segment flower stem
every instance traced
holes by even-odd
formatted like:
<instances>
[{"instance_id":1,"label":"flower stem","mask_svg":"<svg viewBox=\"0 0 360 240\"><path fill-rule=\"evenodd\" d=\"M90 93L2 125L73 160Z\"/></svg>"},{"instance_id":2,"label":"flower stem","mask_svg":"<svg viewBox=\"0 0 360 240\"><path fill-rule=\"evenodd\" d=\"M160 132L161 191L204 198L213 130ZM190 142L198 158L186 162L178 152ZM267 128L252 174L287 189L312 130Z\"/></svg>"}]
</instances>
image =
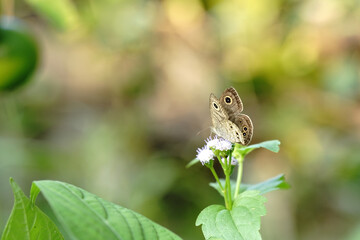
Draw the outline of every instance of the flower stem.
<instances>
[{"instance_id":1,"label":"flower stem","mask_svg":"<svg viewBox=\"0 0 360 240\"><path fill-rule=\"evenodd\" d=\"M230 176L231 174L231 165L232 153L231 151L228 157L227 157L225 161L227 162L227 167L225 171L226 182L225 184L226 192L228 196L227 198L228 202L228 206L227 209L231 210L232 208L231 190Z\"/></svg>"},{"instance_id":2,"label":"flower stem","mask_svg":"<svg viewBox=\"0 0 360 240\"><path fill-rule=\"evenodd\" d=\"M229 209L229 197L227 185L227 182L225 182L225 188L222 188L222 190L224 198L226 208ZM226 176L227 176L227 170L228 168L226 163L227 161L222 162L221 155L220 157L217 153L216 156L221 165ZM223 186L219 183L218 179L217 178L217 180L218 182L221 187Z\"/></svg>"},{"instance_id":3,"label":"flower stem","mask_svg":"<svg viewBox=\"0 0 360 240\"><path fill-rule=\"evenodd\" d=\"M226 208L229 210L233 209L232 208L231 192L230 177L230 171L228 171L228 168L225 173L226 180L225 185L225 195L227 195L226 199L228 203L227 204Z\"/></svg>"},{"instance_id":4,"label":"flower stem","mask_svg":"<svg viewBox=\"0 0 360 240\"><path fill-rule=\"evenodd\" d=\"M225 186L223 189L223 193L224 197L225 205L227 209L231 210L232 206L231 194L230 175L231 169L231 165L228 161L228 158L225 156L223 156L224 161L223 163L222 158L220 155L216 155L218 159L222 166L225 176ZM231 154L230 152L230 156L231 158Z\"/></svg>"},{"instance_id":5,"label":"flower stem","mask_svg":"<svg viewBox=\"0 0 360 240\"><path fill-rule=\"evenodd\" d=\"M237 195L238 197L241 182L243 169L243 162L244 158L241 154L238 160L237 158L238 162L238 172L237 177L236 186L234 194L234 199L236 199Z\"/></svg>"},{"instance_id":6,"label":"flower stem","mask_svg":"<svg viewBox=\"0 0 360 240\"><path fill-rule=\"evenodd\" d=\"M225 171L226 168L225 161L223 163L221 157L218 155L216 155L216 156L224 171Z\"/></svg>"},{"instance_id":7,"label":"flower stem","mask_svg":"<svg viewBox=\"0 0 360 240\"><path fill-rule=\"evenodd\" d=\"M210 169L216 180L217 181L222 192L224 192L224 189L222 185L216 172L213 166L211 167L210 168Z\"/></svg>"}]
</instances>

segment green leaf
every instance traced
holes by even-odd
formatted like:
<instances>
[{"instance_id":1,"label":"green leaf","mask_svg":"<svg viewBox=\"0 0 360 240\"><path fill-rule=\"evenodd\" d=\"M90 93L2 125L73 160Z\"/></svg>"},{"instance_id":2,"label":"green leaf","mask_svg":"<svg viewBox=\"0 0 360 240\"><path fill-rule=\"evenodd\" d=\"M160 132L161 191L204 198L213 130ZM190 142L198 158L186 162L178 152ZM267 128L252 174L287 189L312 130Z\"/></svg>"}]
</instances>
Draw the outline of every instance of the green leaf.
<instances>
[{"instance_id":1,"label":"green leaf","mask_svg":"<svg viewBox=\"0 0 360 240\"><path fill-rule=\"evenodd\" d=\"M280 141L278 140L272 140L268 141L265 141L260 143L247 146L243 146L239 144L237 144L236 142L234 151L232 155L238 159L240 159L238 155L244 156L251 152L253 150L259 148L264 148L276 153L278 152L280 148L279 149Z\"/></svg>"},{"instance_id":2,"label":"green leaf","mask_svg":"<svg viewBox=\"0 0 360 240\"><path fill-rule=\"evenodd\" d=\"M259 231L260 229L260 217L266 215L266 210L264 204L266 202L266 198L260 195L258 191L246 191L241 194L235 199L232 210L227 210L224 206L218 205L212 205L204 209L199 215L196 221L196 226L202 225L202 229L205 239L241 240L260 240L261 238Z\"/></svg>"},{"instance_id":3,"label":"green leaf","mask_svg":"<svg viewBox=\"0 0 360 240\"><path fill-rule=\"evenodd\" d=\"M42 192L60 222L64 227L67 232L73 239L83 240L94 239L104 239L108 240L117 239L181 239L181 238L165 228L151 221L147 218L137 213L102 199L99 197L73 185L57 181L44 180L34 182Z\"/></svg>"},{"instance_id":4,"label":"green leaf","mask_svg":"<svg viewBox=\"0 0 360 240\"><path fill-rule=\"evenodd\" d=\"M73 2L69 0L50 0L52 1L44 0L25 0L36 12L44 18L51 24L55 27L61 30L69 30L74 28L78 26L79 20L79 16L76 8Z\"/></svg>"},{"instance_id":5,"label":"green leaf","mask_svg":"<svg viewBox=\"0 0 360 240\"><path fill-rule=\"evenodd\" d=\"M290 188L290 183L286 182L284 174L281 174L274 177L259 183L255 184L242 184L241 183L239 193L250 190L256 190L260 192L260 194L264 194L268 192L280 189L286 189ZM214 188L223 196L223 194L217 182L212 182L214 183L210 183L210 186ZM234 180L231 180L231 191L233 196L234 194L236 183ZM225 179L219 179L223 186L225 183Z\"/></svg>"},{"instance_id":6,"label":"green leaf","mask_svg":"<svg viewBox=\"0 0 360 240\"><path fill-rule=\"evenodd\" d=\"M287 182L286 182L284 174L279 174L281 175L278 175L265 181L261 182L257 184L242 184L240 187L240 192L250 190L256 190L260 192L260 194L263 194L272 191L280 189L288 189L291 187L289 183Z\"/></svg>"},{"instance_id":7,"label":"green leaf","mask_svg":"<svg viewBox=\"0 0 360 240\"><path fill-rule=\"evenodd\" d=\"M56 226L38 207L34 205L38 192L38 191L32 189L31 193L31 197L32 201L28 198L25 195L18 185L14 181L11 177L10 179L10 183L14 193L14 206L3 233L1 240L16 239L27 240L31 240L35 239L40 240L58 240L64 239L60 232Z\"/></svg>"},{"instance_id":8,"label":"green leaf","mask_svg":"<svg viewBox=\"0 0 360 240\"><path fill-rule=\"evenodd\" d=\"M189 168L194 165L200 161L200 160L196 158L194 159L187 164L186 167L187 168Z\"/></svg>"}]
</instances>

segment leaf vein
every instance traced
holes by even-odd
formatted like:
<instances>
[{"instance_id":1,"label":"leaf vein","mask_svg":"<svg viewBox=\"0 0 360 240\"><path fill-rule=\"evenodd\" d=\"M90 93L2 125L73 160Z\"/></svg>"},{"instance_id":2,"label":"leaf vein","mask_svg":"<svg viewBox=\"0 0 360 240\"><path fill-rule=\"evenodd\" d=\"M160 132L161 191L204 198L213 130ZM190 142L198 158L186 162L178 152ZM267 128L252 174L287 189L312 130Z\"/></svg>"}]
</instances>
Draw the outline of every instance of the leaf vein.
<instances>
[{"instance_id":1,"label":"leaf vein","mask_svg":"<svg viewBox=\"0 0 360 240\"><path fill-rule=\"evenodd\" d=\"M131 228L130 227L130 226L127 219L126 218L123 214L121 210L123 209L118 209L121 207L117 206L116 205L115 209L120 215L124 220L125 224L126 222L127 227L130 231L131 236L132 238L130 239L134 239L134 234Z\"/></svg>"},{"instance_id":2,"label":"leaf vein","mask_svg":"<svg viewBox=\"0 0 360 240\"><path fill-rule=\"evenodd\" d=\"M135 218L138 223L140 227L142 238L143 239L145 239L145 236L143 226L137 215L131 211L129 211Z\"/></svg>"},{"instance_id":3,"label":"leaf vein","mask_svg":"<svg viewBox=\"0 0 360 240\"><path fill-rule=\"evenodd\" d=\"M77 195L63 183L62 182L58 182L63 188L76 198L83 204L96 216L101 219L102 219L102 217L88 205L88 203L82 199ZM119 239L121 239L117 232L113 229L111 225L109 225L107 221L103 221L104 223L113 234ZM63 195L56 191L51 188L48 188L48 190L53 192L54 194L58 195L60 199L67 200Z\"/></svg>"}]
</instances>

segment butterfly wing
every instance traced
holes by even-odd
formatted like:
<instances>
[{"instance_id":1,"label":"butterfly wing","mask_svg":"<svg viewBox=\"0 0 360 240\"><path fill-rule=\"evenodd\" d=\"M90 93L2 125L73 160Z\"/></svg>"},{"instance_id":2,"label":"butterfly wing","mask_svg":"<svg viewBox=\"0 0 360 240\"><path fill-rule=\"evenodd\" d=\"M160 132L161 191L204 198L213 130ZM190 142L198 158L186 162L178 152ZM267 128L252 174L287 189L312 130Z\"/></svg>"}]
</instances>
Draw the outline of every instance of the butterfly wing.
<instances>
[{"instance_id":1,"label":"butterfly wing","mask_svg":"<svg viewBox=\"0 0 360 240\"><path fill-rule=\"evenodd\" d=\"M244 144L244 139L240 129L236 124L229 120L224 120L226 121L221 122L221 127L218 128L216 134L233 143L239 143Z\"/></svg>"},{"instance_id":2,"label":"butterfly wing","mask_svg":"<svg viewBox=\"0 0 360 240\"><path fill-rule=\"evenodd\" d=\"M211 94L209 100L209 105L212 124L211 130L217 135L231 142L239 142L243 144L244 140L240 129L235 123L229 120L229 117L226 111L222 106L218 99L216 98L214 94Z\"/></svg>"},{"instance_id":3,"label":"butterfly wing","mask_svg":"<svg viewBox=\"0 0 360 240\"><path fill-rule=\"evenodd\" d=\"M239 129L243 138L243 142L241 142L242 144L247 145L249 144L252 138L253 134L253 125L251 120L250 117L244 114L240 114L238 115L237 115L235 120L234 122Z\"/></svg>"},{"instance_id":4,"label":"butterfly wing","mask_svg":"<svg viewBox=\"0 0 360 240\"><path fill-rule=\"evenodd\" d=\"M243 105L241 99L238 94L236 90L232 87L230 87L223 92L220 98L220 102L223 108L224 108L228 115L230 120L233 121L235 120L235 116L239 114L239 113L243 111Z\"/></svg>"},{"instance_id":5,"label":"butterfly wing","mask_svg":"<svg viewBox=\"0 0 360 240\"><path fill-rule=\"evenodd\" d=\"M224 109L219 102L219 101L214 94L211 93L209 99L209 106L212 124L213 127L217 126L221 122L227 119L228 119L228 115Z\"/></svg>"},{"instance_id":6,"label":"butterfly wing","mask_svg":"<svg viewBox=\"0 0 360 240\"><path fill-rule=\"evenodd\" d=\"M253 125L250 117L246 115L241 113L243 110L243 105L241 99L236 91L232 86L224 91L219 100L222 106L225 110L229 116L229 120L235 124L239 130L242 140L240 141L236 141L244 145L248 145L252 139L253 131Z\"/></svg>"}]
</instances>

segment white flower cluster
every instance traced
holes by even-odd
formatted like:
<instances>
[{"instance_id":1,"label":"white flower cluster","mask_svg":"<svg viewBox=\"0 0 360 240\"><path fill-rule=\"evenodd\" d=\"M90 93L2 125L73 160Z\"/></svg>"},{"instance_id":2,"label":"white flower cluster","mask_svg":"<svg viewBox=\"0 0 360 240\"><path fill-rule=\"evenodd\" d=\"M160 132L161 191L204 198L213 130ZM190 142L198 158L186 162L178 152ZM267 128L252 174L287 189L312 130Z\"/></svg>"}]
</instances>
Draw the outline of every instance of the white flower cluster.
<instances>
[{"instance_id":1,"label":"white flower cluster","mask_svg":"<svg viewBox=\"0 0 360 240\"><path fill-rule=\"evenodd\" d=\"M215 155L214 155L213 151L206 146L202 147L204 148L200 148L197 150L197 154L196 158L199 159L203 166L206 163L208 163L213 159Z\"/></svg>"},{"instance_id":2,"label":"white flower cluster","mask_svg":"<svg viewBox=\"0 0 360 240\"><path fill-rule=\"evenodd\" d=\"M215 156L212 150L213 149L221 151L226 151L231 150L232 147L232 143L224 139L215 137L213 138L208 138L206 141L205 139L206 145L202 148L197 149L197 154L196 158L199 159L202 164L209 163ZM235 164L236 166L237 160L232 158L232 163L234 166ZM236 161L236 163L234 164L233 163L234 160Z\"/></svg>"},{"instance_id":3,"label":"white flower cluster","mask_svg":"<svg viewBox=\"0 0 360 240\"><path fill-rule=\"evenodd\" d=\"M207 138L209 139L205 140L206 144L209 148L213 148L220 151L226 151L231 150L232 146L232 143L224 139L215 137L213 139L211 138Z\"/></svg>"}]
</instances>

